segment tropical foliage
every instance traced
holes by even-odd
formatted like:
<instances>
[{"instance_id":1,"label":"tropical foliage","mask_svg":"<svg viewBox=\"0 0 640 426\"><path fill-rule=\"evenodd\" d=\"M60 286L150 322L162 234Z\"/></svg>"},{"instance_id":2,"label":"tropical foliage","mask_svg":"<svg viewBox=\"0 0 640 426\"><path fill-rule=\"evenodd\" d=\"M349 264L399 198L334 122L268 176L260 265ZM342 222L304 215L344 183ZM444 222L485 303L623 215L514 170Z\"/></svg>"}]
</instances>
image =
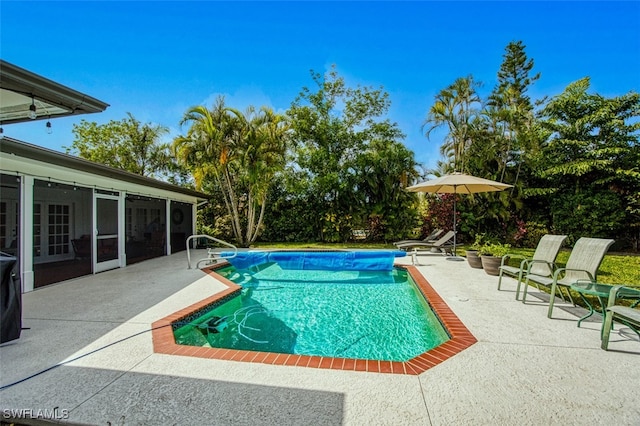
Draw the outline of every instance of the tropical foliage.
<instances>
[{"instance_id":1,"label":"tropical foliage","mask_svg":"<svg viewBox=\"0 0 640 426\"><path fill-rule=\"evenodd\" d=\"M172 147L176 157L183 165L193 172L197 189L212 190L214 186L219 189L229 218L235 241L242 246L247 246L259 236L262 228L267 201L267 196L273 177L284 168L286 146L288 139L288 125L284 117L265 107L258 111L251 107L244 113L236 109L225 106L223 98L219 98L210 110L203 106L191 107L184 116L181 124L189 124L187 134L176 137Z\"/></svg>"},{"instance_id":2,"label":"tropical foliage","mask_svg":"<svg viewBox=\"0 0 640 426\"><path fill-rule=\"evenodd\" d=\"M485 96L482 83L470 74L456 79L437 93L427 111L422 131L430 139L445 132L439 143L442 156L435 169L421 175L413 153L403 144L404 134L387 117L391 100L383 88L349 87L333 65L325 74L311 71L312 88L304 87L284 115L265 108L248 107L245 112L226 106L222 97L210 108L201 105L188 109L182 120L187 132L175 138L171 146L158 142L168 129L138 122L131 114L124 120L101 126L83 121L73 129L76 139L70 149L83 157L147 176L163 177L184 185L193 179L196 188L213 195L210 204L200 211L204 231L246 245L259 241L347 242L356 230L366 230L369 242L395 240L429 233L433 228L452 229L454 195L417 195L404 188L431 175L439 176L457 171L514 185L510 190L494 193L457 196L455 222L461 241L473 241L477 234L514 247L534 247L542 235L553 232L567 234L571 242L582 236L615 238L617 248L638 247L640 240L640 95L634 92L610 98L592 92L588 76L569 84L562 93L531 99L532 86L542 78L521 40L507 44L494 86Z\"/></svg>"},{"instance_id":3,"label":"tropical foliage","mask_svg":"<svg viewBox=\"0 0 640 426\"><path fill-rule=\"evenodd\" d=\"M66 152L74 154L86 159L148 177L156 177L165 175L169 172L180 170L173 165L168 144L160 142L160 138L169 132L166 127L148 123L142 125L130 112L126 118L119 121L112 120L106 124L101 125L83 120L78 124L73 125L74 140L71 147L66 147Z\"/></svg>"},{"instance_id":4,"label":"tropical foliage","mask_svg":"<svg viewBox=\"0 0 640 426\"><path fill-rule=\"evenodd\" d=\"M450 163L443 163L446 172L465 172L468 158L467 153L473 141L473 129L480 112L479 108L481 100L476 91L479 85L471 76L464 78L459 78L452 84L438 93L434 102L429 111L427 118L423 127L426 131L427 137L436 129L444 126L449 130L441 146L441 153L448 159Z\"/></svg>"},{"instance_id":5,"label":"tropical foliage","mask_svg":"<svg viewBox=\"0 0 640 426\"><path fill-rule=\"evenodd\" d=\"M291 121L293 146L289 152L290 160L288 169L280 182L271 214L281 230L287 230L290 234L284 235L276 231L274 226L266 237L287 241L294 235L304 239L333 242L346 241L351 237L353 229L367 229L371 239L388 240L404 234L418 224L415 206L415 195L404 191L405 187L417 178L416 165L413 154L400 141L403 137L396 124L383 118L389 107L389 95L381 90L368 87L349 88L334 67L324 75L312 71L311 76L317 87L315 91L305 87L294 101L287 113Z\"/></svg>"},{"instance_id":6,"label":"tropical foliage","mask_svg":"<svg viewBox=\"0 0 640 426\"><path fill-rule=\"evenodd\" d=\"M639 143L640 117L640 96L634 92L612 98L589 93L589 77L571 83L561 95L532 101L528 94L529 88L542 76L533 73L534 61L526 56L523 42L512 42L506 48L503 62L497 74L497 84L485 101L477 93L480 83L474 81L472 76L459 79L436 95L425 122L430 128L446 125L449 132L442 142L443 159L435 175L456 170L514 185L512 190L502 192L459 197L459 229L471 239L480 231L512 244L532 244L546 232L567 233L573 241L582 236L616 238L619 247L638 246L640 223L638 204L640 189L640 147Z\"/></svg>"},{"instance_id":7,"label":"tropical foliage","mask_svg":"<svg viewBox=\"0 0 640 426\"><path fill-rule=\"evenodd\" d=\"M638 217L625 207L633 204L634 197L640 192L640 146L638 138L640 105L640 95L633 93L609 99L602 96L589 94L589 79L585 78L569 85L563 93L552 99L542 112L542 125L551 135L544 147L544 165L539 170L539 175L553 193L550 205L550 211L554 224L557 228L575 238L584 235L599 237L625 235L632 223L636 223L636 235L626 235L637 243L637 227Z\"/></svg>"}]
</instances>

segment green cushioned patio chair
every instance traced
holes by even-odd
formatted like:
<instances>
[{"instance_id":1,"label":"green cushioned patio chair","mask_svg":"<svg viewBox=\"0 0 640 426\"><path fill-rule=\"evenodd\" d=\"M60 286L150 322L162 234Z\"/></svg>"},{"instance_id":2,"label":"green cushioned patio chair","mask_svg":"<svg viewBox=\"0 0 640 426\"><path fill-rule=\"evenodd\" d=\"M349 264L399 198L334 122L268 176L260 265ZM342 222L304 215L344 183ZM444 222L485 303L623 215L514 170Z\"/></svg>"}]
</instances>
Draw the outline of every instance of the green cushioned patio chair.
<instances>
[{"instance_id":1,"label":"green cushioned patio chair","mask_svg":"<svg viewBox=\"0 0 640 426\"><path fill-rule=\"evenodd\" d=\"M568 288L574 283L578 281L586 281L596 282L597 276L597 272L604 257L609 248L615 241L611 239L588 238L582 237L577 241L570 254L565 267L557 269L554 273L552 277L546 277L534 274L526 274L524 290L522 302L525 303L527 292L529 285L529 281L533 281L537 285L542 285L550 288L550 294L548 314L548 318L551 318L555 299L556 291L559 291L560 297L564 299L562 292L562 288L566 289L570 301L573 305L574 303Z\"/></svg>"},{"instance_id":2,"label":"green cushioned patio chair","mask_svg":"<svg viewBox=\"0 0 640 426\"><path fill-rule=\"evenodd\" d=\"M544 277L551 277L556 268L555 265L555 260L559 251L567 237L566 235L555 235L547 234L541 238L532 257L528 258L522 255L508 254L502 257L502 261L499 270L498 290L501 289L502 278L504 274L513 276L517 278L516 300L519 300L519 295L523 276L526 274L531 275L538 275ZM510 259L522 259L519 267L510 266L505 263Z\"/></svg>"},{"instance_id":3,"label":"green cushioned patio chair","mask_svg":"<svg viewBox=\"0 0 640 426\"><path fill-rule=\"evenodd\" d=\"M613 321L615 320L629 327L640 336L640 309L634 309L640 303L637 301L630 306L626 306L615 304L619 294L623 291L626 292L628 298L628 293L637 293L640 299L640 289L621 286L614 286L610 291L605 317L602 328L601 349L608 350L610 333L613 327Z\"/></svg>"}]
</instances>

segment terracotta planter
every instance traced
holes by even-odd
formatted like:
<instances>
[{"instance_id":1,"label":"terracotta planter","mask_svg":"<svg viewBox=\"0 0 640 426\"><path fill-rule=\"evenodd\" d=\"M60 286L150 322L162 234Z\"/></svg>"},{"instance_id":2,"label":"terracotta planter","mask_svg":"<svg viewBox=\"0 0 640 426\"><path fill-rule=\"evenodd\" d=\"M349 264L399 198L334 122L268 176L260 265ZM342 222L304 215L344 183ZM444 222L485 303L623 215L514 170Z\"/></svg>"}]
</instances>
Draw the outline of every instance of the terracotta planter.
<instances>
[{"instance_id":1,"label":"terracotta planter","mask_svg":"<svg viewBox=\"0 0 640 426\"><path fill-rule=\"evenodd\" d=\"M482 267L488 275L499 276L499 266L500 268L502 258L494 256L486 255L482 255L481 258Z\"/></svg>"},{"instance_id":2,"label":"terracotta planter","mask_svg":"<svg viewBox=\"0 0 640 426\"><path fill-rule=\"evenodd\" d=\"M479 255L477 250L467 250L466 253L466 257L469 264L472 268L481 269L483 268L481 259Z\"/></svg>"}]
</instances>

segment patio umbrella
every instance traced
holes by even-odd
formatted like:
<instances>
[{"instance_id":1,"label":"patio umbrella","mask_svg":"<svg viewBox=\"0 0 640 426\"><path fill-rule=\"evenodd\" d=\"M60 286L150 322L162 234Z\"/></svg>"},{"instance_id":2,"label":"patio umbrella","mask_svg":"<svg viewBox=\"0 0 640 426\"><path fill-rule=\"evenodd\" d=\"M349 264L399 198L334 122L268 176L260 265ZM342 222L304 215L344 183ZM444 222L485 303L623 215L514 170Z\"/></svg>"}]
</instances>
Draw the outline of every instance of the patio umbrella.
<instances>
[{"instance_id":1,"label":"patio umbrella","mask_svg":"<svg viewBox=\"0 0 640 426\"><path fill-rule=\"evenodd\" d=\"M456 199L455 194L467 194L500 191L512 187L512 185L502 183L456 172L448 175L407 187L407 191L416 192L441 193L450 193L454 194L454 209L453 224L454 238L453 257L449 260L464 260L456 256Z\"/></svg>"}]
</instances>

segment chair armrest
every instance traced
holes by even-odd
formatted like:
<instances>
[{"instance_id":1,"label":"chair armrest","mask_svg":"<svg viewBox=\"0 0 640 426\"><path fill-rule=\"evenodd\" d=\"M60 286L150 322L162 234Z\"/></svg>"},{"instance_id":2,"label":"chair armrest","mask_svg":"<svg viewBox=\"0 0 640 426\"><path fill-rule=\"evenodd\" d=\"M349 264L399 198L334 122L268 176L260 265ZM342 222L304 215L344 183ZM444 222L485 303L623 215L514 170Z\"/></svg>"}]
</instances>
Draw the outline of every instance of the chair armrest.
<instances>
[{"instance_id":1,"label":"chair armrest","mask_svg":"<svg viewBox=\"0 0 640 426\"><path fill-rule=\"evenodd\" d=\"M625 286L619 285L614 285L610 291L608 301L607 308L616 305L616 299L621 298L631 298L635 299L636 293L639 300L630 306L633 307L640 303L640 289L633 288ZM619 295L623 291L627 294Z\"/></svg>"},{"instance_id":2,"label":"chair armrest","mask_svg":"<svg viewBox=\"0 0 640 426\"><path fill-rule=\"evenodd\" d=\"M615 305L617 295L619 291L619 290L624 287L620 285L614 285L610 291L607 307L608 308Z\"/></svg>"}]
</instances>

